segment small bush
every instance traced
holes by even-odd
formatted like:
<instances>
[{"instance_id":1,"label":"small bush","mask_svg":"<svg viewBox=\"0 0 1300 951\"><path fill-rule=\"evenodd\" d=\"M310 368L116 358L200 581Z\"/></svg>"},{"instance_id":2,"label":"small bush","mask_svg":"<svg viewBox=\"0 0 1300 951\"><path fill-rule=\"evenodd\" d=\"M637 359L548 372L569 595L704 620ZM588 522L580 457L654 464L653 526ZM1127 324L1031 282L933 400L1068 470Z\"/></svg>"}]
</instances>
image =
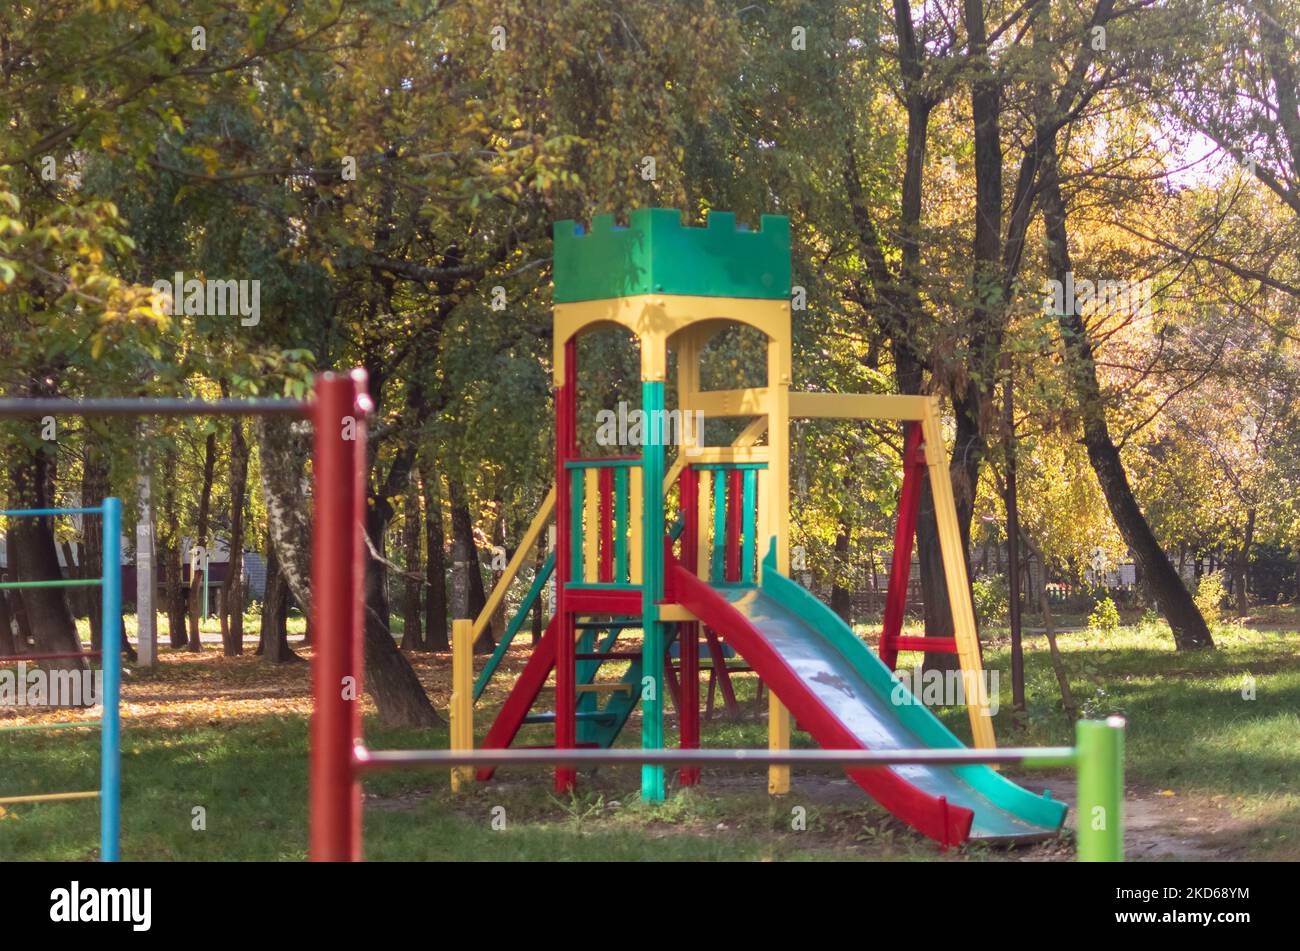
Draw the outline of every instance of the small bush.
<instances>
[{"instance_id":1,"label":"small bush","mask_svg":"<svg viewBox=\"0 0 1300 951\"><path fill-rule=\"evenodd\" d=\"M1224 571L1216 570L1200 577L1194 600L1207 625L1217 624L1222 619L1222 607L1226 600L1227 590Z\"/></svg>"},{"instance_id":2,"label":"small bush","mask_svg":"<svg viewBox=\"0 0 1300 951\"><path fill-rule=\"evenodd\" d=\"M1009 585L1005 575L998 574L975 578L972 583L972 591L974 607L978 621L982 625L1002 623L1006 620L1008 609Z\"/></svg>"},{"instance_id":3,"label":"small bush","mask_svg":"<svg viewBox=\"0 0 1300 951\"><path fill-rule=\"evenodd\" d=\"M1117 630L1120 624L1120 618L1118 610L1113 600L1108 596L1097 601L1087 620L1087 626L1091 630L1103 633L1112 633Z\"/></svg>"}]
</instances>

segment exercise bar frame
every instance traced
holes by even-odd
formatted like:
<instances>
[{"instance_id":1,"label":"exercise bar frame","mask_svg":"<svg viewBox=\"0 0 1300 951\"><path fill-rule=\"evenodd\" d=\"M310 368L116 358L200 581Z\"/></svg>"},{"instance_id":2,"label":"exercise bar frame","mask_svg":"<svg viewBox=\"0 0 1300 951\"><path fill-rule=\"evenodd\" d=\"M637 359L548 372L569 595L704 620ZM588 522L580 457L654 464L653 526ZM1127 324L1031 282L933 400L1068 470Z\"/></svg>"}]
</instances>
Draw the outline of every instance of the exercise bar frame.
<instances>
[{"instance_id":1,"label":"exercise bar frame","mask_svg":"<svg viewBox=\"0 0 1300 951\"><path fill-rule=\"evenodd\" d=\"M100 699L101 719L68 723L32 724L0 728L0 733L97 726L101 732L100 781L98 790L0 797L0 805L6 805L99 798L100 804L100 857L103 862L120 861L121 736L120 703L122 635L121 614L121 500L108 496L99 507L0 510L0 515L9 518L97 514L101 516L103 564L100 579L64 579L49 581L15 581L0 583L0 589L20 589L98 585L102 590L101 651L71 651L19 654L0 657L0 663L24 663L30 661L101 657L102 682Z\"/></svg>"},{"instance_id":2,"label":"exercise bar frame","mask_svg":"<svg viewBox=\"0 0 1300 951\"><path fill-rule=\"evenodd\" d=\"M73 514L103 514L103 573L102 578L0 583L0 589L100 585L103 591L102 650L98 652L48 652L0 657L0 663L100 656L103 670L103 714L99 720L0 727L0 733L97 726L101 729L101 783L99 791L43 794L0 798L0 805L95 798L101 801L101 861L114 862L120 860L120 801L121 779L120 750L120 704L122 633L121 622L121 500L110 497L100 507L56 509L0 510L5 517L42 517ZM178 398L99 398L80 400L57 398L0 398L0 419L42 418L46 416L102 417L279 415L313 419L314 403L287 399L223 399L207 401ZM352 377L365 392L365 372L353 371ZM320 374L317 386L337 374Z\"/></svg>"}]
</instances>

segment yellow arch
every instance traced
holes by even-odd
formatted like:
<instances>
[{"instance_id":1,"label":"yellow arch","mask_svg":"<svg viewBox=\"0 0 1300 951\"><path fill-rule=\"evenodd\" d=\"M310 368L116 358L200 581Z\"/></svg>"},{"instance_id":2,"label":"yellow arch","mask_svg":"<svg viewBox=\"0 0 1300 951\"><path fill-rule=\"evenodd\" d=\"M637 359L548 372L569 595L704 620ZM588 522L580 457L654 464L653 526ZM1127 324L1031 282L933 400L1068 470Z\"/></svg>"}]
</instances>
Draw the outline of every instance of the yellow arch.
<instances>
[{"instance_id":1,"label":"yellow arch","mask_svg":"<svg viewBox=\"0 0 1300 951\"><path fill-rule=\"evenodd\" d=\"M564 355L565 345L571 338L598 324L609 323L624 327L639 339L641 352L641 376L644 381L665 382L667 345L670 337L690 326L713 320L733 321L754 327L768 337L770 346L780 352L785 378L789 378L790 340L790 308L788 300L768 300L681 295L648 294L554 305L554 345L553 378L557 386L563 383L565 366Z\"/></svg>"}]
</instances>

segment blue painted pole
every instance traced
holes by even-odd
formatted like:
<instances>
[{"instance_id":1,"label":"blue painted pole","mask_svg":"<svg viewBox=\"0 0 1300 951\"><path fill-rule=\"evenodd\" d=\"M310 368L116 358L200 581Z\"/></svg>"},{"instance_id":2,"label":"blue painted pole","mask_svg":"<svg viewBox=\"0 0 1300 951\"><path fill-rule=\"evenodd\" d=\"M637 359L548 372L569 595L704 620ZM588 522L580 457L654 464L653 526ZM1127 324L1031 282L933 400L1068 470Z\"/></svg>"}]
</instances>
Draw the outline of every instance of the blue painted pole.
<instances>
[{"instance_id":1,"label":"blue painted pole","mask_svg":"<svg viewBox=\"0 0 1300 951\"><path fill-rule=\"evenodd\" d=\"M120 686L122 639L121 622L121 500L109 496L103 502L102 645L101 783L100 790L101 814L101 861L116 862L120 857Z\"/></svg>"}]
</instances>

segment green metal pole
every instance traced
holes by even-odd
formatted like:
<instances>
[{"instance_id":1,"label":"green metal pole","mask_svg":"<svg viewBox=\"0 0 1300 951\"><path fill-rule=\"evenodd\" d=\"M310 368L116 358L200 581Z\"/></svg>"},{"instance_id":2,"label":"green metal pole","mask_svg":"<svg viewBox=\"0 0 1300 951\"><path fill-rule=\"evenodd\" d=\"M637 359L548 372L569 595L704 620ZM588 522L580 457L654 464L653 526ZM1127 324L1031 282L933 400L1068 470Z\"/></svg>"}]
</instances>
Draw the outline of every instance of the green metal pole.
<instances>
[{"instance_id":1,"label":"green metal pole","mask_svg":"<svg viewBox=\"0 0 1300 951\"><path fill-rule=\"evenodd\" d=\"M1123 773L1125 720L1113 715L1104 721L1081 720L1076 725L1078 810L1077 823L1078 860L1088 862L1118 862L1124 859Z\"/></svg>"},{"instance_id":2,"label":"green metal pole","mask_svg":"<svg viewBox=\"0 0 1300 951\"><path fill-rule=\"evenodd\" d=\"M643 749L663 749L664 627L659 621L657 603L664 595L664 506L662 488L664 473L664 449L660 423L664 406L664 384L660 381L643 381L644 438L642 450L643 532L643 569L642 608L644 628L642 671ZM648 801L662 801L665 797L663 765L644 764L642 768L642 799Z\"/></svg>"}]
</instances>

